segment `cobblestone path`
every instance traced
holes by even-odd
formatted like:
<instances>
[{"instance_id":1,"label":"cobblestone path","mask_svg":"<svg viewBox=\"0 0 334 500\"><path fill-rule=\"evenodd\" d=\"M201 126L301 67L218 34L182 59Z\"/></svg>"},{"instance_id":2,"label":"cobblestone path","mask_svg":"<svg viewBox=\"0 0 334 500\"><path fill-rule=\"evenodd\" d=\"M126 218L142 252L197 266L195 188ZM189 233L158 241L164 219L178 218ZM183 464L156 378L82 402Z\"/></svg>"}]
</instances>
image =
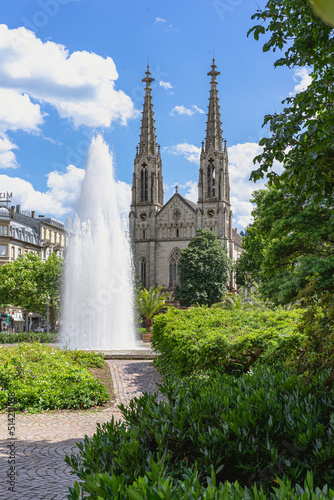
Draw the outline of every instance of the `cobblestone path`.
<instances>
[{"instance_id":1,"label":"cobblestone path","mask_svg":"<svg viewBox=\"0 0 334 500\"><path fill-rule=\"evenodd\" d=\"M42 414L22 414L16 415L16 439L15 444L17 475L15 479L16 484L15 493L8 490L9 487L7 473L9 469L7 450L10 442L7 427L7 414L0 414L0 500L67 500L68 486L73 486L76 476L70 474L70 469L64 461L65 455L76 451L76 443L86 435L91 436L95 431L97 423L102 423L110 420L112 415L121 418L117 405L121 403L126 405L132 397L138 396L143 392L153 392L157 390L156 386L161 380L159 375L154 368L151 361L133 360L108 360L112 377L116 399L112 407L94 411L66 411L46 412Z\"/></svg>"}]
</instances>

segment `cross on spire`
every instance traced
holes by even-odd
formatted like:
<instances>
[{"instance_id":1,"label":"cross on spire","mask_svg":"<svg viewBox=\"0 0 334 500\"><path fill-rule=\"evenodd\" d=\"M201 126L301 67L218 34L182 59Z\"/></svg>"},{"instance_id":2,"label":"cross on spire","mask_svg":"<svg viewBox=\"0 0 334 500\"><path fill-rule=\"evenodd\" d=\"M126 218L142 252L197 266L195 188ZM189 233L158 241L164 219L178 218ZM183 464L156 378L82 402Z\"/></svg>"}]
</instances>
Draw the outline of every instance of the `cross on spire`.
<instances>
[{"instance_id":1,"label":"cross on spire","mask_svg":"<svg viewBox=\"0 0 334 500\"><path fill-rule=\"evenodd\" d=\"M146 90L151 90L150 84L154 81L154 78L151 77L151 74L149 65L148 63L146 73L146 77L142 79L142 82L146 83L145 91Z\"/></svg>"},{"instance_id":2,"label":"cross on spire","mask_svg":"<svg viewBox=\"0 0 334 500\"><path fill-rule=\"evenodd\" d=\"M213 84L217 84L217 82L216 78L219 74L220 76L220 72L216 71L217 66L216 66L215 62L215 58L213 56L213 59L211 67L212 69L207 75L212 77L210 83Z\"/></svg>"}]
</instances>

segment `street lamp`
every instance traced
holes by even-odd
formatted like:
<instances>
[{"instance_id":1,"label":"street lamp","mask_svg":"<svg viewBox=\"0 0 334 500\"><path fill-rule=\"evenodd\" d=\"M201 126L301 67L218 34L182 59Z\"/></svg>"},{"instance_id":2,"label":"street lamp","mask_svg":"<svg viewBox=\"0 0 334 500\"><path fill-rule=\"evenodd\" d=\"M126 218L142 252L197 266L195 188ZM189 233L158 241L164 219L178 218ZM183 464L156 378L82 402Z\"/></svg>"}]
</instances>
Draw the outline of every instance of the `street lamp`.
<instances>
[{"instance_id":1,"label":"street lamp","mask_svg":"<svg viewBox=\"0 0 334 500\"><path fill-rule=\"evenodd\" d=\"M48 293L46 297L47 307L47 334L49 334L49 309L51 298Z\"/></svg>"}]
</instances>

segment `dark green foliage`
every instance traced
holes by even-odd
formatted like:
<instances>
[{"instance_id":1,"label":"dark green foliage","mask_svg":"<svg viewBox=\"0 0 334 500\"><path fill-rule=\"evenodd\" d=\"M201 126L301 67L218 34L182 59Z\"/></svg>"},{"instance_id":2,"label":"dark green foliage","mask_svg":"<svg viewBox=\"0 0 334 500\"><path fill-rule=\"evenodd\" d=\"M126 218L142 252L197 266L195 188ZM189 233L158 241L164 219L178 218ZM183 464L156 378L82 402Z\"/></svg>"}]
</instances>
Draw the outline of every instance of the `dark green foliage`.
<instances>
[{"instance_id":1,"label":"dark green foliage","mask_svg":"<svg viewBox=\"0 0 334 500\"><path fill-rule=\"evenodd\" d=\"M104 361L98 354L79 351L71 351L56 349L37 343L32 344L22 343L14 347L0 349L0 410L6 408L8 400L8 395L11 391L15 394L16 402L15 407L16 411L26 410L33 412L46 410L67 408L72 409L88 408L103 404L110 398L106 388L87 371L87 367L104 367Z\"/></svg>"},{"instance_id":2,"label":"dark green foliage","mask_svg":"<svg viewBox=\"0 0 334 500\"><path fill-rule=\"evenodd\" d=\"M242 485L262 487L266 492L274 487L290 490L289 496L272 496L272 498L301 498L301 488L297 488L295 497L292 489L277 482L276 477L288 477L293 484L302 484L308 476L309 488L313 488L311 476L306 474L309 469L313 473L315 486L334 482L334 413L333 392L325 391L325 374L316 378L316 387L311 389L285 371L276 372L270 368L256 367L252 373L236 378L225 374L176 382L167 381L162 391L167 401L158 403L156 395L144 394L141 398L132 400L129 408L121 407L126 422L120 423L114 420L97 428L96 434L78 445L80 452L65 459L83 483L77 485L68 499L79 499L80 488L87 493L82 498L98 499L117 498L196 498L232 498L231 485L225 485L225 496L215 496L223 487L218 485L215 495L211 494L212 484L237 481ZM171 490L176 495L181 481L186 489L190 481L193 485L193 496L170 496L163 489ZM253 489L254 498L270 498L264 495L256 496ZM140 492L142 496L130 494L132 490ZM239 489L237 498L243 498Z\"/></svg>"},{"instance_id":3,"label":"dark green foliage","mask_svg":"<svg viewBox=\"0 0 334 500\"><path fill-rule=\"evenodd\" d=\"M259 362L274 365L280 365L288 358L299 352L304 340L305 336L296 329L297 322L301 315L301 311L267 310L253 310L247 309L236 312L217 308L207 309L198 308L182 311L170 308L166 314L156 317L153 329L153 347L161 354L155 361L158 368L164 374L173 373L178 376L203 371L229 371L235 373L246 371L255 363Z\"/></svg>"},{"instance_id":4,"label":"dark green foliage","mask_svg":"<svg viewBox=\"0 0 334 500\"><path fill-rule=\"evenodd\" d=\"M333 195L321 203L307 202L304 196L300 194L292 194L284 185L280 184L270 188L255 192L252 201L256 205L252 213L254 221L248 228L248 234L243 240L244 251L237 264L237 283L249 287L256 284L262 297L276 304L286 304L297 300L299 294L306 286L310 276L318 275L318 288L325 291L334 290L334 221L330 220L334 202Z\"/></svg>"},{"instance_id":5,"label":"dark green foliage","mask_svg":"<svg viewBox=\"0 0 334 500\"><path fill-rule=\"evenodd\" d=\"M0 344L8 344L26 342L52 343L56 341L58 337L59 333L50 333L42 332L38 333L32 332L20 332L16 333L0 332Z\"/></svg>"},{"instance_id":6,"label":"dark green foliage","mask_svg":"<svg viewBox=\"0 0 334 500\"><path fill-rule=\"evenodd\" d=\"M310 67L312 83L305 90L284 100L283 112L265 116L263 126L269 126L271 135L262 139L259 144L264 146L263 153L255 159L259 162L259 168L252 173L252 178L256 180L263 177L272 167L275 160L283 163L285 167L281 177L294 193L302 193L309 200L321 201L332 195L334 186L334 171L333 166L334 148L333 144L334 124L333 102L334 98L334 29L317 17L307 0L269 0L263 10L259 8L252 18L259 23L250 30L256 39L267 35L262 51L274 50L280 54L274 66L299 67ZM270 182L277 180L277 176L270 171L269 176ZM280 49L286 50L283 54Z\"/></svg>"},{"instance_id":7,"label":"dark green foliage","mask_svg":"<svg viewBox=\"0 0 334 500\"><path fill-rule=\"evenodd\" d=\"M229 278L229 272L231 268L231 262L227 255L226 250L218 239L216 234L208 230L198 229L196 237L191 240L187 248L181 251L180 264L179 262L181 286L176 288L174 298L179 300L182 306L189 306L197 303L201 305L210 305L220 300L227 290L227 285Z\"/></svg>"}]
</instances>

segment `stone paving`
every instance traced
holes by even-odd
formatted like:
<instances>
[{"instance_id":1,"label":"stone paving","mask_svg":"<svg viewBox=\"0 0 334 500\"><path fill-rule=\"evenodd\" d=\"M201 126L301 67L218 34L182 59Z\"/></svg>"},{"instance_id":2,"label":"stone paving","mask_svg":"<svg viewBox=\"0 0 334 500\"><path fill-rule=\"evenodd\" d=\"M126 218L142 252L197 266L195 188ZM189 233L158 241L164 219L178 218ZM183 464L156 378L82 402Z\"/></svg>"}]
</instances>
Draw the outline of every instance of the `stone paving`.
<instances>
[{"instance_id":1,"label":"stone paving","mask_svg":"<svg viewBox=\"0 0 334 500\"><path fill-rule=\"evenodd\" d=\"M10 441L7 428L8 413L0 414L0 500L66 500L69 492L67 488L75 483L76 476L70 474L70 469L64 461L65 455L77 451L76 444L86 435L91 436L95 431L97 423L102 423L110 420L113 415L118 418L122 417L117 405L121 403L126 405L132 397L139 396L145 391L150 393L158 391L156 384L161 382L161 378L154 368L152 361L132 360L108 360L113 382L116 399L111 406L102 410L70 411L65 410L38 414L17 414L15 421L15 440L16 465L15 492L9 491L8 477L7 473L9 469L7 452Z\"/></svg>"}]
</instances>

